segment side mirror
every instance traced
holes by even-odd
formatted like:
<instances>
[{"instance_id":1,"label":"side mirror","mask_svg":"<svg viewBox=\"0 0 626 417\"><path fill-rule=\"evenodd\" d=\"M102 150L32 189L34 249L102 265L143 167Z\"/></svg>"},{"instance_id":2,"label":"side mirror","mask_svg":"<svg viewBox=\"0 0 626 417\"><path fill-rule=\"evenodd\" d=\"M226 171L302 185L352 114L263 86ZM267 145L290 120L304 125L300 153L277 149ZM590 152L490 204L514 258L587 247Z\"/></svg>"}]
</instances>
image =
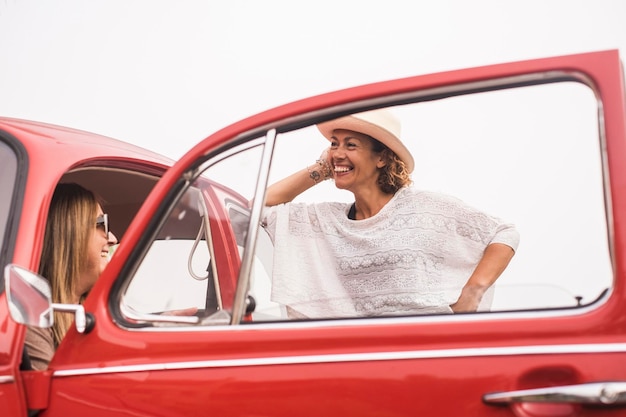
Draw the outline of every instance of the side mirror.
<instances>
[{"instance_id":1,"label":"side mirror","mask_svg":"<svg viewBox=\"0 0 626 417\"><path fill-rule=\"evenodd\" d=\"M95 322L92 314L86 314L83 306L79 304L52 304L50 287L48 281L39 275L27 269L14 264L8 264L4 270L6 292L9 311L13 320L21 324L43 328L50 328L54 322L53 311L74 313L76 329L80 333L86 333L92 330Z\"/></svg>"},{"instance_id":2,"label":"side mirror","mask_svg":"<svg viewBox=\"0 0 626 417\"><path fill-rule=\"evenodd\" d=\"M5 267L5 286L9 310L10 314L14 321L21 324L43 328L48 328L52 326L54 322L50 287L47 281L38 275L26 269L13 264L10 264Z\"/></svg>"}]
</instances>

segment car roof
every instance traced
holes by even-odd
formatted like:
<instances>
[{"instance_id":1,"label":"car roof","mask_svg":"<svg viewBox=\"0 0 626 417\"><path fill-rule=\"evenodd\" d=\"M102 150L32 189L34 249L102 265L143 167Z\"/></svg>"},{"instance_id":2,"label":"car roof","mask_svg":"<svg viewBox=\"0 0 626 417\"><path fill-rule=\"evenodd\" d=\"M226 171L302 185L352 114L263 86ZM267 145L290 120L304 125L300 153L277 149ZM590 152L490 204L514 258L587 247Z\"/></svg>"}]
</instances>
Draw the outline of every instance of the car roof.
<instances>
[{"instance_id":1,"label":"car roof","mask_svg":"<svg viewBox=\"0 0 626 417\"><path fill-rule=\"evenodd\" d=\"M20 224L19 233L16 237L16 259L23 259L21 263L35 269L35 264L30 253L38 251L41 241L38 227L45 218L52 193L59 182L75 182L91 190L101 198L103 209L114 219L115 233L121 238L134 216L164 172L175 163L172 159L136 145L101 135L46 123L4 117L0 117L0 143L7 143L17 157L18 178L25 180L14 193L17 220Z\"/></svg>"},{"instance_id":2,"label":"car roof","mask_svg":"<svg viewBox=\"0 0 626 417\"><path fill-rule=\"evenodd\" d=\"M71 159L85 159L91 157L100 157L104 156L113 157L125 157L153 162L169 166L175 162L171 159L165 156L136 145L109 137L85 131L47 123L6 117L0 117L0 130L5 131L19 138L29 154L36 149L40 149L57 154L63 159L64 148L67 146L72 148Z\"/></svg>"}]
</instances>

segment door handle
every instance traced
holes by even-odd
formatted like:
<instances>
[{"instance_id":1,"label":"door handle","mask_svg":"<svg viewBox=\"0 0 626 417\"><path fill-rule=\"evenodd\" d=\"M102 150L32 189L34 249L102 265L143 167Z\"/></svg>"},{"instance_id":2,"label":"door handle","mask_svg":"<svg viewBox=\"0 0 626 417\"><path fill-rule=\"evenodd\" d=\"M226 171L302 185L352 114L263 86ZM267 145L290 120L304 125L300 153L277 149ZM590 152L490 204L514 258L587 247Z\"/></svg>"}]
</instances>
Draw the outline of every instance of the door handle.
<instances>
[{"instance_id":1,"label":"door handle","mask_svg":"<svg viewBox=\"0 0 626 417\"><path fill-rule=\"evenodd\" d=\"M609 405L626 404L626 382L599 382L595 383L590 383L542 388L490 393L484 395L482 400L486 403L492 405L497 405L522 402L547 403L569 403L603 405Z\"/></svg>"}]
</instances>

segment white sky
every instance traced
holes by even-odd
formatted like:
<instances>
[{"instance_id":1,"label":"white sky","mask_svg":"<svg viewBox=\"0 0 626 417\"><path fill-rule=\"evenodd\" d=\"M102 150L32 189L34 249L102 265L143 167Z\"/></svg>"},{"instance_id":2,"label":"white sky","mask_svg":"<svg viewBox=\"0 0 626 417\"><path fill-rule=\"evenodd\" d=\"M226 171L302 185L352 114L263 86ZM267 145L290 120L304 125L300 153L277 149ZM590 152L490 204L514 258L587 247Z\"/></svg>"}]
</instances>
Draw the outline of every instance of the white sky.
<instances>
[{"instance_id":1,"label":"white sky","mask_svg":"<svg viewBox=\"0 0 626 417\"><path fill-rule=\"evenodd\" d=\"M364 83L445 70L531 58L617 48L626 56L626 2L621 0L551 0L509 1L497 0L377 1L369 0L265 1L63 0L50 1L0 0L0 115L48 122L95 132L143 146L174 158L180 157L198 141L226 125L263 110L304 97Z\"/></svg>"}]
</instances>

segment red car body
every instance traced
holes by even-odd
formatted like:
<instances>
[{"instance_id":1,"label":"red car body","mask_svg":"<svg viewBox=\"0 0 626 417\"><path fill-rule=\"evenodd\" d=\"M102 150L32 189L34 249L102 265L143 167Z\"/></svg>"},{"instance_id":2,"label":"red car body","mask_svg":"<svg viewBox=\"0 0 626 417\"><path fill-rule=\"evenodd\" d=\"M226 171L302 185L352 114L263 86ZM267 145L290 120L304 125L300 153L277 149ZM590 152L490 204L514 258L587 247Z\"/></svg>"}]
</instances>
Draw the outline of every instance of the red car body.
<instances>
[{"instance_id":1,"label":"red car body","mask_svg":"<svg viewBox=\"0 0 626 417\"><path fill-rule=\"evenodd\" d=\"M69 332L46 371L21 370L25 327L11 320L4 294L0 294L0 408L4 416L25 416L28 410L39 410L40 416L165 416L198 415L278 416L357 415L361 416L456 415L471 416L626 415L626 107L622 69L618 51L604 51L459 70L371 84L313 97L269 110L222 129L199 143L176 162L125 143L83 132L24 121L0 118L0 136L16 154L17 166L6 224L1 262L38 270L47 210L53 188L61 180L77 179L107 197L113 206L104 210L119 221L121 244L83 306L96 320L89 333ZM250 271L255 228L241 234L234 231L226 202L231 200L256 222L258 208L247 195L229 184L195 176L214 158L252 140L270 141L276 131L280 135L344 114L368 108L422 102L566 81L588 86L600 104L598 113L604 196L610 277L609 290L580 307L534 308L453 316L397 317L297 321L257 319L246 307L247 293L239 287ZM179 323L172 326L156 326L148 315L136 320L124 312L124 292L189 181L198 181L210 218L211 254L219 295L219 311L228 312L228 323L207 326ZM241 172L260 180L251 197L260 197L268 182L262 157L258 168L242 166ZM568 159L567 148L557 156Z\"/></svg>"}]
</instances>

